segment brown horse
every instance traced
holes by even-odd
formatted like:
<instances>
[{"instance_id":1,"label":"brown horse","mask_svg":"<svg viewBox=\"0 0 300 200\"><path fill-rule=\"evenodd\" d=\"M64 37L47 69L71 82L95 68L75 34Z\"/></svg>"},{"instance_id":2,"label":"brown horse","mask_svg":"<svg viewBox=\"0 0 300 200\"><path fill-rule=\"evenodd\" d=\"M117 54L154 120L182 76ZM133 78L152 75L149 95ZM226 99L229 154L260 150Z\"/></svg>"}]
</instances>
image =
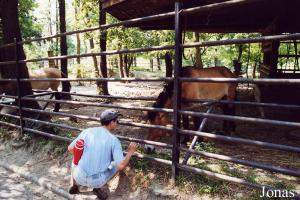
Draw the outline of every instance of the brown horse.
<instances>
[{"instance_id":1,"label":"brown horse","mask_svg":"<svg viewBox=\"0 0 300 200\"><path fill-rule=\"evenodd\" d=\"M29 71L29 77L30 79L37 78L66 78L66 75L58 69L56 68L42 68L44 69L32 70L34 71ZM50 88L50 89L54 91L58 91L58 88L60 84L60 81L31 81L32 90L33 89L42 90L46 90ZM68 81L67 83L69 83Z\"/></svg>"},{"instance_id":2,"label":"brown horse","mask_svg":"<svg viewBox=\"0 0 300 200\"><path fill-rule=\"evenodd\" d=\"M37 78L66 78L66 76L63 72L56 68L42 68L44 69L32 70L34 71L29 71L29 77L30 79ZM53 81L31 81L31 83L32 89L41 90L48 90L49 88L54 91L58 91L58 88L60 84L60 81L55 81L57 80ZM55 103L54 110L54 112L58 112L60 108L60 104L59 103ZM61 99L61 95L59 93L55 93L55 98L56 100L60 100ZM65 82L67 83L69 88L70 88L70 82Z\"/></svg>"},{"instance_id":3,"label":"brown horse","mask_svg":"<svg viewBox=\"0 0 300 200\"><path fill-rule=\"evenodd\" d=\"M182 99L197 100L202 99L219 100L223 99L228 100L235 100L236 94L236 90L237 84L233 83L215 83L193 82L183 82L181 86L182 88ZM234 78L235 76L230 70L225 67L214 67L201 69L193 67L187 67L182 69L181 74L182 77L225 78ZM159 95L156 101L153 106L159 108L172 108L173 84L172 82L165 86L163 91ZM150 123L154 125L162 125L164 126L170 123L169 117L167 113L157 112L153 112L149 111L147 116ZM169 133L163 130L157 129L149 129L147 140L158 141L163 137L169 135ZM234 114L234 105L224 105L223 110L224 114ZM224 121L223 126L223 131L229 131L230 127L234 132L234 123L226 121ZM199 118L194 118L194 129L197 130L200 123ZM154 148L148 144L146 147L148 152L153 152ZM183 108L189 105L182 101L182 108ZM187 118L183 118L184 121Z\"/></svg>"}]
</instances>

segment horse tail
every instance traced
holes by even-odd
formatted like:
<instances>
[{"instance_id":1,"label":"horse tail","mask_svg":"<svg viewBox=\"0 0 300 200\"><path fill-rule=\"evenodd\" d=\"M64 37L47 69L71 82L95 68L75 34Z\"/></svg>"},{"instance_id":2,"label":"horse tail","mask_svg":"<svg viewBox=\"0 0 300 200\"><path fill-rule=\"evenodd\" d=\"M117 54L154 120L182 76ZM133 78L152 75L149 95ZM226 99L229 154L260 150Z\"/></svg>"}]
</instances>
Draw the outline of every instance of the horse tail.
<instances>
[{"instance_id":1,"label":"horse tail","mask_svg":"<svg viewBox=\"0 0 300 200\"><path fill-rule=\"evenodd\" d=\"M61 71L61 77L64 78L68 78L66 74ZM66 81L67 86L70 90L71 88L71 86L70 81Z\"/></svg>"}]
</instances>

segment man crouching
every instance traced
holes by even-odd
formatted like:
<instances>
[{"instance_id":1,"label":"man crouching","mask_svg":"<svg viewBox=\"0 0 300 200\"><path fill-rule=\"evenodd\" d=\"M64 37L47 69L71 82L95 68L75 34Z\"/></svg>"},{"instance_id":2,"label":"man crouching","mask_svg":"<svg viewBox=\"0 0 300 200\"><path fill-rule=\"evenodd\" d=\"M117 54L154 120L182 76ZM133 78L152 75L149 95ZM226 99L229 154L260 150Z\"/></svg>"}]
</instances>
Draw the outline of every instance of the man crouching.
<instances>
[{"instance_id":1,"label":"man crouching","mask_svg":"<svg viewBox=\"0 0 300 200\"><path fill-rule=\"evenodd\" d=\"M137 148L137 143L130 143L126 157L123 156L121 144L118 138L111 133L118 125L118 112L113 109L107 109L101 113L100 119L101 121L101 127L90 128L83 130L77 138L68 146L68 150L73 154L71 181L71 186L69 190L70 194L79 194L79 185L93 188L93 192L100 199L106 199L108 196L101 188L120 171L125 169L128 164L131 157Z\"/></svg>"}]
</instances>

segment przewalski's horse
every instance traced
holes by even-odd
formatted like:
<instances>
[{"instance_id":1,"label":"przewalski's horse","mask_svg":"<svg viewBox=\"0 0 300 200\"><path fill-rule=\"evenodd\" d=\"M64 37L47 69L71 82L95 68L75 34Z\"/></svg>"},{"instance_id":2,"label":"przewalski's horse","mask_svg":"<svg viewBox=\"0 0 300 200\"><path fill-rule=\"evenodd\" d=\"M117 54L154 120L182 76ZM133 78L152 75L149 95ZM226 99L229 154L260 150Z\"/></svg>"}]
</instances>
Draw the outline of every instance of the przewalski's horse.
<instances>
[{"instance_id":1,"label":"przewalski's horse","mask_svg":"<svg viewBox=\"0 0 300 200\"><path fill-rule=\"evenodd\" d=\"M42 68L44 69L32 70L34 71L29 71L29 77L30 79L39 78L66 78L66 75L58 69L56 68ZM32 90L33 89L42 90L46 90L50 88L50 89L54 91L58 91L58 88L60 84L60 81L31 81ZM67 84L70 84L68 81Z\"/></svg>"},{"instance_id":2,"label":"przewalski's horse","mask_svg":"<svg viewBox=\"0 0 300 200\"><path fill-rule=\"evenodd\" d=\"M29 71L29 77L30 79L39 78L66 78L67 76L60 70L56 68L43 68L37 70ZM32 89L41 90L48 90L49 88L54 91L58 91L58 87L59 87L61 81L31 81L31 83ZM60 108L60 107L59 103L56 103L54 108L54 112L58 112ZM57 100L61 99L61 95L57 93L55 95L55 99ZM67 81L68 86L70 89L70 82Z\"/></svg>"},{"instance_id":3,"label":"przewalski's horse","mask_svg":"<svg viewBox=\"0 0 300 200\"><path fill-rule=\"evenodd\" d=\"M227 100L235 100L236 96L236 91L237 83L216 83L194 82L182 82L182 93L181 95L182 99L197 100L201 99L218 100L224 99ZM193 67L184 67L181 72L181 77L188 77L219 78L234 78L235 76L230 70L225 67L214 67L201 69ZM153 106L157 108L172 108L173 82L172 82L165 86L163 91L159 95L156 101ZM155 112L149 111L147 115L150 124L157 125L164 125L170 124L170 120L167 113L159 112ZM162 138L170 134L166 131L158 129L149 129L147 140L158 141ZM235 113L234 105L225 104L223 107L224 114L234 115ZM223 126L223 131L234 131L235 126L234 122L224 121ZM193 118L194 124L194 130L198 129L200 123L199 118ZM150 145L146 145L147 152L154 152L154 147ZM188 105L184 102L182 102L182 108L183 108Z\"/></svg>"}]
</instances>

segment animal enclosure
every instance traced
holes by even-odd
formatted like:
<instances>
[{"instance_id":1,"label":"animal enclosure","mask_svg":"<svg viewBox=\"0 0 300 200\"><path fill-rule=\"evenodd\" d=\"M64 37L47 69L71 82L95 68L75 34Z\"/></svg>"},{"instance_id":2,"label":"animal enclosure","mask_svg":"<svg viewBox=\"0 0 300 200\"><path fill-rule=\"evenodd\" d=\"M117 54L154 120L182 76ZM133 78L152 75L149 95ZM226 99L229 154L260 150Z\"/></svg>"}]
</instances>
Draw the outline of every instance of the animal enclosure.
<instances>
[{"instance_id":1,"label":"animal enclosure","mask_svg":"<svg viewBox=\"0 0 300 200\"><path fill-rule=\"evenodd\" d=\"M173 180L178 177L179 171L185 171L259 189L265 188L272 189L277 186L268 185L269 179L280 179L292 182L297 186L297 181L300 176L299 165L299 155L300 151L298 134L294 132L300 129L299 117L291 117L290 111L297 112L300 108L298 104L287 104L272 102L253 102L253 84L291 87L300 85L300 80L295 78L280 78L268 77L259 79L239 78L232 76L220 76L216 75L208 76L197 75L193 76L181 76L181 72L185 69L182 65L182 52L184 48L205 47L240 44L257 43L299 40L300 34L295 33L287 34L276 33L255 38L236 39L182 44L184 24L184 17L188 16L192 23L186 28L192 30L196 29L194 14L202 15L202 12L212 9L223 14L220 10L228 8L236 11L241 5L244 10L248 4L244 1L226 1L212 4L202 1L203 5L186 5L176 1L168 10L175 7L174 11L133 19L119 16L122 21L111 24L105 24L93 29L102 31L106 29L118 26L138 26L146 29L152 27L151 23L167 21L166 25L157 28L166 28L175 27L174 45L149 47L145 48L114 50L109 50L78 55L65 55L64 58L95 56L105 57L111 55L129 53L169 50L175 51L174 77L154 78L78 78L74 79L58 78L46 78L39 81L100 81L115 84L122 81L131 81L135 88L139 83L153 85L156 96L132 95L90 95L75 93L69 93L74 97L78 96L87 98L110 99L115 103L109 104L103 101L50 100L25 96L8 96L18 101L18 105L11 105L1 104L1 106L13 108L19 110L19 115L5 114L1 115L19 120L18 124L1 121L0 124L15 128L21 132L28 132L43 135L50 138L70 143L71 139L26 126L26 122L49 125L74 131L82 130L81 126L75 127L65 123L55 123L22 116L22 111L27 111L55 116L69 117L80 121L99 122L98 117L90 115L95 109L110 108L122 109L125 117L120 122L122 128L118 137L124 141L133 141L148 145L154 145L158 150L167 153L170 159L164 159L142 153L136 154L137 157L147 159L171 166ZM233 86L237 86L237 98L220 99L209 96L204 96L188 99L198 104L198 109L185 110L183 103L187 100L180 98L188 90L180 90L184 85L201 83L206 84L217 84ZM75 106L85 106L85 112L80 108L76 111L54 113L37 109L22 107L22 100L57 103ZM162 90L162 83L173 83L173 93L170 98L172 106L162 107L152 107L151 105ZM172 117L171 124L147 123L141 111L163 113ZM149 129L171 132L172 141L154 141L146 139L146 133ZM195 131L186 129L181 125L183 116L202 118L202 122ZM222 135L220 124L224 121L236 122L235 135ZM204 138L204 143L197 147L195 139L189 146L180 145L180 137L185 135ZM223 105L236 107L236 114L230 113L221 114L219 107ZM106 11L114 14L118 8L126 9L126 1L115 6L106 7ZM13 79L1 79L2 82L16 82L18 86L24 82L32 81L25 78L17 78ZM237 25L226 29L222 27L217 27L225 32L243 29L241 21ZM76 33L92 31L91 29L61 33L50 38L55 38ZM270 55L265 58L265 63L272 72L274 65ZM269 118L259 118L258 107L263 107ZM1 62L0 66L9 64L18 67L18 62L34 62L21 60L17 62ZM199 31L207 30L214 31L216 27L202 26L199 24ZM212 143L214 151L201 147L206 143ZM18 41L13 44L8 44L0 48L25 44L25 42ZM246 179L249 172L254 173L258 180ZM261 23L259 27L251 26L249 32L267 26ZM57 57L35 59L34 61L42 60L61 59ZM275 50L271 48L267 53L272 55ZM266 180L259 180L259 176L266 177ZM199 164L199 161L206 163L205 167ZM257 4L248 3L251 8ZM265 0L260 6L264 9ZM286 31L293 30L289 25ZM132 134L131 129L135 129L136 133ZM127 6L132 6L129 0ZM65 92L56 92L61 95ZM139 103L146 100L148 103ZM220 165L223 169L217 169ZM41 38L34 41L46 39Z\"/></svg>"}]
</instances>

